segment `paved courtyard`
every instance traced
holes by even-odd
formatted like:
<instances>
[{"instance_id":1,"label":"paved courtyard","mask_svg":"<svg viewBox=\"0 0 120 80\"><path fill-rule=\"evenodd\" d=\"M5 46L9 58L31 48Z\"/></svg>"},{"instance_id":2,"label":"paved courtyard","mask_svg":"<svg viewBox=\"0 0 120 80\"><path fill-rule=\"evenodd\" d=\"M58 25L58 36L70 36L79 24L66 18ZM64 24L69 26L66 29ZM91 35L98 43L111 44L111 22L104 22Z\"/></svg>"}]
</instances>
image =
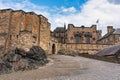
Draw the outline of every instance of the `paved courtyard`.
<instances>
[{"instance_id":1,"label":"paved courtyard","mask_svg":"<svg viewBox=\"0 0 120 80\"><path fill-rule=\"evenodd\" d=\"M39 69L29 71L25 71L21 72L21 71L9 74L1 75L0 76L0 80L120 80L120 64L118 64L106 62L90 59L81 57L75 57L59 55L52 55L51 57L50 55L51 62L45 66L44 67L40 67Z\"/></svg>"}]
</instances>

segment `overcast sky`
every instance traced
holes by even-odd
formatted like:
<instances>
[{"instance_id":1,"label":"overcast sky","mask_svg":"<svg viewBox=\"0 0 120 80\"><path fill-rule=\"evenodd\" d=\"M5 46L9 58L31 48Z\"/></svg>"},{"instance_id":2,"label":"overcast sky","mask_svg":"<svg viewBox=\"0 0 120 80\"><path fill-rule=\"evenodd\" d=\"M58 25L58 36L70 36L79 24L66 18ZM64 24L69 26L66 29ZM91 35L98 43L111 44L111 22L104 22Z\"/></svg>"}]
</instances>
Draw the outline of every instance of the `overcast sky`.
<instances>
[{"instance_id":1,"label":"overcast sky","mask_svg":"<svg viewBox=\"0 0 120 80\"><path fill-rule=\"evenodd\" d=\"M74 24L75 26L79 26L83 25L87 27L89 27L93 24L96 24L96 21L99 20L98 26L97 28L102 30L104 35L106 32L106 26L114 26L114 28L120 28L120 0L0 0L0 9L12 8L14 10L23 9L21 10L29 11L33 11L37 13L37 14L41 14L48 18L48 19L51 24L51 30L55 29L57 27L61 27L65 24L63 23L70 24Z\"/></svg>"}]
</instances>

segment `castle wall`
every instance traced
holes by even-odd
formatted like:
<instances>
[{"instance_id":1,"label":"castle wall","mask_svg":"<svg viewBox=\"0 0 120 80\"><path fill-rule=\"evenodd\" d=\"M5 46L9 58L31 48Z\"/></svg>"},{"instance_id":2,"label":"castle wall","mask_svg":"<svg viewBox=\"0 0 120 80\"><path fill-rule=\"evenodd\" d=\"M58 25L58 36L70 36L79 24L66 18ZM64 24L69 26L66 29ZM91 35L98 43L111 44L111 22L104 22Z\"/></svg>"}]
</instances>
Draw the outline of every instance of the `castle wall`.
<instances>
[{"instance_id":1,"label":"castle wall","mask_svg":"<svg viewBox=\"0 0 120 80\"><path fill-rule=\"evenodd\" d=\"M50 44L50 24L47 19L43 16L42 15L40 16L36 14L33 12L25 12L21 10L14 11L10 9L6 9L4 10L0 10L0 46L4 46L4 50L5 50L4 52L15 49L16 47L21 48L28 51L30 47L31 48L34 45L40 46L47 52L49 52L50 47L49 42Z\"/></svg>"},{"instance_id":2,"label":"castle wall","mask_svg":"<svg viewBox=\"0 0 120 80\"><path fill-rule=\"evenodd\" d=\"M83 27L85 26L78 27L74 27L74 25L73 24L69 24L68 27L68 29L66 33L67 34L67 38L66 42L69 43L76 43L76 39L75 35L78 34L78 37L80 42L78 43L96 43L96 42L99 38L98 32L96 28L96 25L92 25L91 27ZM89 37L90 38L89 42L87 42L87 38ZM100 32L99 33L100 35Z\"/></svg>"},{"instance_id":3,"label":"castle wall","mask_svg":"<svg viewBox=\"0 0 120 80\"><path fill-rule=\"evenodd\" d=\"M112 46L113 45L109 45L97 44L62 44L60 48L60 50L71 52L83 53L94 54L98 51L104 48Z\"/></svg>"},{"instance_id":4,"label":"castle wall","mask_svg":"<svg viewBox=\"0 0 120 80\"><path fill-rule=\"evenodd\" d=\"M11 18L10 21L11 21L10 24L10 31L9 36L8 43L7 47L8 45L10 50L11 50L16 48L18 44L18 38L20 31L21 23L22 19L21 21L22 12L16 11L12 12Z\"/></svg>"},{"instance_id":5,"label":"castle wall","mask_svg":"<svg viewBox=\"0 0 120 80\"><path fill-rule=\"evenodd\" d=\"M33 14L29 13L23 13L22 17L23 15L23 17L21 25L22 24L21 28L22 26L21 31L26 31L24 30L32 32L30 31L32 31L33 23Z\"/></svg>"},{"instance_id":6,"label":"castle wall","mask_svg":"<svg viewBox=\"0 0 120 80\"><path fill-rule=\"evenodd\" d=\"M103 48L111 46L112 45L95 44L97 39L98 39L98 32L100 37L101 32L96 30L96 25L92 25L91 27L83 27L85 26L77 27L73 27L75 26L71 24L69 25L68 26L67 32L60 35L65 36L65 38L66 44L62 44L57 41L57 39L51 37L50 32L50 26L51 26L49 22L48 23L48 19L41 15L38 15L33 12L25 12L21 10L14 11L10 9L5 9L7 10L0 10L0 50L1 48L6 51L7 51L15 49L16 47L21 48L27 51L34 45L40 46L49 54L51 54L53 49L52 47L54 44L55 48L55 54L60 50L73 51L81 53L87 53L92 54L97 51ZM82 41L81 45L80 43L76 44L75 39L75 33L79 33L80 36L78 37L82 37ZM89 33L91 34L90 40L90 43L86 44L86 34ZM120 41L120 39L118 39L119 35L115 35L113 36L117 42ZM82 33L82 36L81 35Z\"/></svg>"},{"instance_id":7,"label":"castle wall","mask_svg":"<svg viewBox=\"0 0 120 80\"><path fill-rule=\"evenodd\" d=\"M11 20L12 10L11 9L7 9L5 10L0 10L0 46L2 46L2 50L5 51L5 49L9 48L8 47L9 40L8 42L10 34L10 26Z\"/></svg>"},{"instance_id":8,"label":"castle wall","mask_svg":"<svg viewBox=\"0 0 120 80\"><path fill-rule=\"evenodd\" d=\"M49 52L50 48L50 39L51 41L50 34L50 23L48 21L44 16L40 15L40 24L41 22L40 27L40 44L38 45L42 46L45 51Z\"/></svg>"},{"instance_id":9,"label":"castle wall","mask_svg":"<svg viewBox=\"0 0 120 80\"><path fill-rule=\"evenodd\" d=\"M33 21L32 26L33 24L32 29L33 38L36 40L35 43L37 45L39 45L40 41L40 36L41 38L40 33L40 27L43 27L39 25L41 24L39 16L34 13L33 15L33 19L32 17Z\"/></svg>"},{"instance_id":10,"label":"castle wall","mask_svg":"<svg viewBox=\"0 0 120 80\"><path fill-rule=\"evenodd\" d=\"M115 36L114 34L115 40L115 44L120 44L120 34L116 34Z\"/></svg>"}]
</instances>

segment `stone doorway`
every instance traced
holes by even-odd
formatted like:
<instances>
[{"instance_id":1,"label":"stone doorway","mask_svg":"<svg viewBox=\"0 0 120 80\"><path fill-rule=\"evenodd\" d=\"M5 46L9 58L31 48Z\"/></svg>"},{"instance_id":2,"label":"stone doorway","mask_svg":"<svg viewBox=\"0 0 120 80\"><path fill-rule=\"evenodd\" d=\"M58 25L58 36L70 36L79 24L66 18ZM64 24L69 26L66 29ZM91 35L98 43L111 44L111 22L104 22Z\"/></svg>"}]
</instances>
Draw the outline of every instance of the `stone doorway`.
<instances>
[{"instance_id":1,"label":"stone doorway","mask_svg":"<svg viewBox=\"0 0 120 80\"><path fill-rule=\"evenodd\" d=\"M55 54L56 51L56 47L54 43L52 46L52 54Z\"/></svg>"}]
</instances>

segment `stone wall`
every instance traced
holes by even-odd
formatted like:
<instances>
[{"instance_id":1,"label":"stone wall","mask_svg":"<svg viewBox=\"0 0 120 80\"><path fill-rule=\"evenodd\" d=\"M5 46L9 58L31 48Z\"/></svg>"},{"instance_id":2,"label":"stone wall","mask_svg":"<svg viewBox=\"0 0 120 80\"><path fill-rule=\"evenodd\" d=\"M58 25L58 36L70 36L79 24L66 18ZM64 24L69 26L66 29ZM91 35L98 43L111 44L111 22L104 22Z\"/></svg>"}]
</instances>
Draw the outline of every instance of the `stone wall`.
<instances>
[{"instance_id":1,"label":"stone wall","mask_svg":"<svg viewBox=\"0 0 120 80\"><path fill-rule=\"evenodd\" d=\"M112 46L113 45L109 45L95 44L62 44L60 48L60 50L67 51L75 52L79 53L83 53L94 54L98 51L104 48Z\"/></svg>"},{"instance_id":2,"label":"stone wall","mask_svg":"<svg viewBox=\"0 0 120 80\"><path fill-rule=\"evenodd\" d=\"M9 40L8 42L9 38L10 35L8 35L10 32L10 26L11 20L12 10L11 9L8 9L4 10L0 10L0 46L2 46L2 50L4 50L0 52L4 52L6 48L7 49L8 48L8 44Z\"/></svg>"},{"instance_id":3,"label":"stone wall","mask_svg":"<svg viewBox=\"0 0 120 80\"><path fill-rule=\"evenodd\" d=\"M40 18L40 24L41 22L40 27L40 41L39 45L46 51L49 52L50 50L50 39L51 41L50 32L50 22L49 24L48 19L41 15L39 16Z\"/></svg>"},{"instance_id":4,"label":"stone wall","mask_svg":"<svg viewBox=\"0 0 120 80\"><path fill-rule=\"evenodd\" d=\"M50 46L49 44L50 42L50 22L49 24L48 19L41 15L37 15L36 13L32 12L25 12L21 10L17 10L15 11L11 9L6 9L4 10L0 10L0 46L4 46L4 51L2 52L7 52L7 51L15 49L16 47L23 48L25 50L30 50L28 49L34 45L37 45L42 47L48 54Z\"/></svg>"},{"instance_id":5,"label":"stone wall","mask_svg":"<svg viewBox=\"0 0 120 80\"><path fill-rule=\"evenodd\" d=\"M51 37L50 45L50 49L49 49L52 54L57 54L60 49L61 49L61 45L63 44L59 43L57 39L53 37Z\"/></svg>"},{"instance_id":6,"label":"stone wall","mask_svg":"<svg viewBox=\"0 0 120 80\"><path fill-rule=\"evenodd\" d=\"M72 24L68 24L68 28L66 32L67 37L66 42L67 43L96 43L96 42L101 36L101 31L96 29L97 28L96 25L92 25L91 27L84 27L86 26L77 27Z\"/></svg>"}]
</instances>

